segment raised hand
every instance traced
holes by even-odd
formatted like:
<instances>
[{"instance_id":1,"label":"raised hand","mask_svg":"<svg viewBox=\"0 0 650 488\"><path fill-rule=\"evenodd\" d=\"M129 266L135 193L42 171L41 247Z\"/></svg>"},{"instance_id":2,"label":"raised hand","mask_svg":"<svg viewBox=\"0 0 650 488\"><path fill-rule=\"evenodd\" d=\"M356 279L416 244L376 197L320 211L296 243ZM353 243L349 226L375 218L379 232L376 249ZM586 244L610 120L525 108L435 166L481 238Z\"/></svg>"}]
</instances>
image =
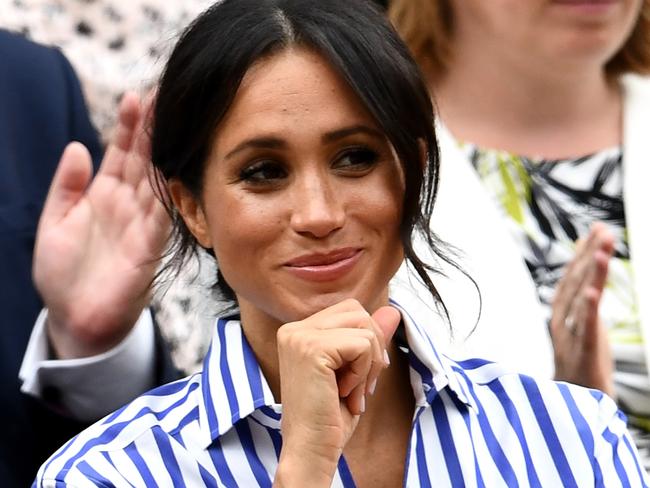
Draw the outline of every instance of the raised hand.
<instances>
[{"instance_id":1,"label":"raised hand","mask_svg":"<svg viewBox=\"0 0 650 488\"><path fill-rule=\"evenodd\" d=\"M33 273L34 281L48 309L48 334L55 353L61 358L83 357L104 352L120 342L132 328L146 303L152 279L169 231L169 222L164 208L154 195L149 179L150 151L149 138L143 126L150 108L141 105L139 98L133 93L125 95L120 105L118 123L97 175L92 180L92 167L90 155L84 146L75 142L68 145L63 154L49 191L39 223L34 253Z\"/></svg>"},{"instance_id":2,"label":"raised hand","mask_svg":"<svg viewBox=\"0 0 650 488\"><path fill-rule=\"evenodd\" d=\"M339 458L358 423L359 417L365 410L365 396L373 393L381 371L388 365L386 349L400 321L400 313L394 307L382 307L371 316L356 300L347 300L317 313L302 321L286 324L277 333L283 412L282 420L283 446L276 481L277 486L289 486L284 482L289 479L291 486L330 486Z\"/></svg>"},{"instance_id":3,"label":"raised hand","mask_svg":"<svg viewBox=\"0 0 650 488\"><path fill-rule=\"evenodd\" d=\"M565 274L558 284L552 307L551 332L555 355L556 379L566 381L601 390L613 397L614 393L612 374L613 368L610 345L606 329L599 317L598 308L606 281L609 261L613 253L614 239L603 223L595 223L586 240L578 243L576 255L566 268Z\"/></svg>"}]
</instances>

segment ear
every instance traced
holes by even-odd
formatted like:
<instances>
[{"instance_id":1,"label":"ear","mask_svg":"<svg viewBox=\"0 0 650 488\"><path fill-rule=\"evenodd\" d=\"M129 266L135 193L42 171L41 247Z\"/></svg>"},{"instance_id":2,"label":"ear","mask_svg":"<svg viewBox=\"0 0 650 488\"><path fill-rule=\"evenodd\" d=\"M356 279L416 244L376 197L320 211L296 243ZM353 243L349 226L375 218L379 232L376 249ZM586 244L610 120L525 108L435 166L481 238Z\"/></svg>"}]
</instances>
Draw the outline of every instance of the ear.
<instances>
[{"instance_id":1,"label":"ear","mask_svg":"<svg viewBox=\"0 0 650 488\"><path fill-rule=\"evenodd\" d=\"M168 184L169 192L173 202L189 230L194 236L202 247L207 248L213 248L207 223L203 209L199 201L189 189L181 182L175 179L171 179Z\"/></svg>"}]
</instances>

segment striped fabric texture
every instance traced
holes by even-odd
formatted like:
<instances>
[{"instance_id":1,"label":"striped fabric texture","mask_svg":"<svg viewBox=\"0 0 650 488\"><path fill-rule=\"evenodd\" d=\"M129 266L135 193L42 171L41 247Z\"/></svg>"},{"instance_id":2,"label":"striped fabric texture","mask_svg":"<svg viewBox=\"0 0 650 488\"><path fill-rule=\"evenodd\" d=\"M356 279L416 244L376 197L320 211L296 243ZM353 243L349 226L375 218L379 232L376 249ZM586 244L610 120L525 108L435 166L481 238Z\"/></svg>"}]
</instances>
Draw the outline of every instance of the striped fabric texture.
<instances>
[{"instance_id":1,"label":"striped fabric texture","mask_svg":"<svg viewBox=\"0 0 650 488\"><path fill-rule=\"evenodd\" d=\"M639 466L637 454L626 429L625 418L611 399L599 392L563 383L537 380L503 370L499 365L481 360L455 362L437 352L425 328L403 311L403 352L408 355L415 406L410 444L405 462L405 487L647 487L647 475ZM281 450L281 406L275 402L237 318L219 319L201 374L154 389L86 430L62 447L41 468L33 486L40 487L246 487L271 487ZM342 456L332 486L355 487L353 476Z\"/></svg>"}]
</instances>

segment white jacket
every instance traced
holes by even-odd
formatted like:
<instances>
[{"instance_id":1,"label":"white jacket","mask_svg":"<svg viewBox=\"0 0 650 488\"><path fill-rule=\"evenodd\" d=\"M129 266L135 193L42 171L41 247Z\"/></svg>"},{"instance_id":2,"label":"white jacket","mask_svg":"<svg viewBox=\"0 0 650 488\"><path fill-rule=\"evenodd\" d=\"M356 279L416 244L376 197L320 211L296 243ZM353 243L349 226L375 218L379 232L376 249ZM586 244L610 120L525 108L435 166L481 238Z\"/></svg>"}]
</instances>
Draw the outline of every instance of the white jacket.
<instances>
[{"instance_id":1,"label":"white jacket","mask_svg":"<svg viewBox=\"0 0 650 488\"><path fill-rule=\"evenodd\" d=\"M465 253L458 261L478 283L483 300L481 317L474 332L464 340L476 322L479 306L477 293L469 280L448 266L442 266L449 277L434 277L434 282L450 313L454 333L451 338L447 325L441 320L435 334L439 347L454 357L482 357L498 361L516 370L537 376L552 376L554 370L552 346L534 284L522 258L522 254L507 228L505 220L465 155L444 127L437 127L441 153L440 192L433 211L432 230ZM623 78L624 104L623 166L624 172L624 198L630 250L640 311L642 331L645 339L646 362L650 364L650 223L645 216L650 209L650 79L629 75ZM395 280L393 295L402 301L418 300L421 313L430 310L424 302L431 303L421 285L405 284L406 274L401 269Z\"/></svg>"}]
</instances>

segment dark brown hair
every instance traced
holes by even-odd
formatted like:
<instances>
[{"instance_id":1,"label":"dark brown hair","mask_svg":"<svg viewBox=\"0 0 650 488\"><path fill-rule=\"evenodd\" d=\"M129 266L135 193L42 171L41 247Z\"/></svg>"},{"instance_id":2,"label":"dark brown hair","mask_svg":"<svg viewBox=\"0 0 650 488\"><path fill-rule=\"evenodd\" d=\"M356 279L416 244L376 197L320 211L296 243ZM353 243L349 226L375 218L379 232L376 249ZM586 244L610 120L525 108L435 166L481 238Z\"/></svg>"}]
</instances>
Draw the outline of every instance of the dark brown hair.
<instances>
[{"instance_id":1,"label":"dark brown hair","mask_svg":"<svg viewBox=\"0 0 650 488\"><path fill-rule=\"evenodd\" d=\"M450 264L439 239L431 231L429 222L438 186L439 160L432 105L427 88L419 69L409 52L378 6L366 0L223 0L210 8L193 22L183 34L171 55L162 77L153 114L152 161L159 175L158 188L174 221L173 263L180 267L188 256L196 253L198 244L171 203L166 191L166 181L173 179L180 181L200 200L204 174L215 131L231 105L244 75L255 62L295 45L309 48L322 55L349 85L389 139L401 162L405 178L405 188L400 235L406 259L440 305L445 308L428 274L436 269L422 261L414 250L413 235L418 232L437 256ZM227 299L235 298L223 277L219 275L218 288ZM427 158L427 165L422 164L423 155Z\"/></svg>"}]
</instances>

